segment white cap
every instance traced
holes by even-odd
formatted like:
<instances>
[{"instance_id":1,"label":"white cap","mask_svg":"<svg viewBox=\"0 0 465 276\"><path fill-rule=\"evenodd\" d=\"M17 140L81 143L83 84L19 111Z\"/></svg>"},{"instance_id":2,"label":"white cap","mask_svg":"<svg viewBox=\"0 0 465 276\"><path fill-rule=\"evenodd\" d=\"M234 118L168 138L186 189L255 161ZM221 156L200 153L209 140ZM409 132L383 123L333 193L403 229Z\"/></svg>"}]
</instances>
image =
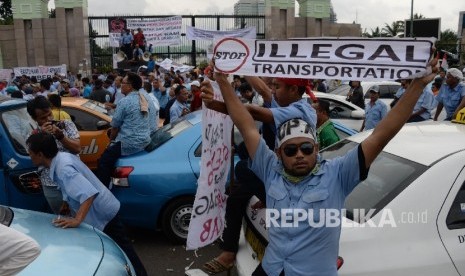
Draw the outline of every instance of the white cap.
<instances>
[{"instance_id":1,"label":"white cap","mask_svg":"<svg viewBox=\"0 0 465 276\"><path fill-rule=\"evenodd\" d=\"M455 78L459 79L457 80L462 80L463 76L462 72L460 72L460 70L456 68L451 68L447 70L447 74L449 74Z\"/></svg>"},{"instance_id":2,"label":"white cap","mask_svg":"<svg viewBox=\"0 0 465 276\"><path fill-rule=\"evenodd\" d=\"M379 86L377 85L373 85L369 90L369 92L374 92L379 93Z\"/></svg>"},{"instance_id":3,"label":"white cap","mask_svg":"<svg viewBox=\"0 0 465 276\"><path fill-rule=\"evenodd\" d=\"M305 121L300 119L292 119L285 122L278 128L277 135L277 147L279 147L285 142L290 139L298 137L302 137L309 138L316 141L316 137L315 130L312 126Z\"/></svg>"},{"instance_id":4,"label":"white cap","mask_svg":"<svg viewBox=\"0 0 465 276\"><path fill-rule=\"evenodd\" d=\"M191 82L190 85L192 86L193 85L199 87L200 87L200 85L199 81L195 80Z\"/></svg>"}]
</instances>

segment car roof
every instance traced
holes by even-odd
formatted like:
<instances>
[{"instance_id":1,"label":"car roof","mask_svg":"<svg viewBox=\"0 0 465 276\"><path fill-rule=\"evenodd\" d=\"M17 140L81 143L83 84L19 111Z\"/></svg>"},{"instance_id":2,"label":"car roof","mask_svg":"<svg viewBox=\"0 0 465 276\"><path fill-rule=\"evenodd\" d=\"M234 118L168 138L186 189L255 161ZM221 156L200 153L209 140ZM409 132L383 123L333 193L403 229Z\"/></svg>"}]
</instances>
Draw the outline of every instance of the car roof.
<instances>
[{"instance_id":1,"label":"car roof","mask_svg":"<svg viewBox=\"0 0 465 276\"><path fill-rule=\"evenodd\" d=\"M99 116L107 121L111 121L112 120L110 116L109 115L90 108L83 105L88 102L92 102L98 105L101 105L101 103L90 100L89 99L72 97L62 97L62 106L71 107L73 107L79 109L88 111L88 112L96 115Z\"/></svg>"},{"instance_id":2,"label":"car roof","mask_svg":"<svg viewBox=\"0 0 465 276\"><path fill-rule=\"evenodd\" d=\"M332 99L343 103L351 107L356 110L363 110L363 111L365 110L356 105L348 101L347 101L345 96L332 94L320 92L312 91L317 98L326 99Z\"/></svg>"},{"instance_id":3,"label":"car roof","mask_svg":"<svg viewBox=\"0 0 465 276\"><path fill-rule=\"evenodd\" d=\"M447 156L454 153L465 150L465 124L457 124L445 121L441 122L429 121L424 122L406 124L394 138L388 144L383 151L412 161L424 165L429 166ZM360 143L371 134L372 130L369 130L347 138L349 140Z\"/></svg>"}]
</instances>

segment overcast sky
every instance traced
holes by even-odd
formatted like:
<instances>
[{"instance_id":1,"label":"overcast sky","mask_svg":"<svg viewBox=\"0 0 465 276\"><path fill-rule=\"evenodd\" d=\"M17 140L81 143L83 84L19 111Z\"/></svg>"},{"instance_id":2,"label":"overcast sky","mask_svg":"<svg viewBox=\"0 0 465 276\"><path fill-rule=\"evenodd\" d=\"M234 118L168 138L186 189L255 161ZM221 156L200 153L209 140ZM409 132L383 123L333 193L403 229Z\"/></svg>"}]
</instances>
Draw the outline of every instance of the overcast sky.
<instances>
[{"instance_id":1,"label":"overcast sky","mask_svg":"<svg viewBox=\"0 0 465 276\"><path fill-rule=\"evenodd\" d=\"M88 0L89 15L170 15L211 14L233 14L233 7L237 0L110 0ZM361 25L363 30L371 31L369 30L378 27L383 28L385 23L391 24L393 21L406 19L410 18L411 1L407 0L332 0L333 6L337 15L338 23L351 23L355 21ZM465 11L465 0L414 0L414 13L418 13L428 18L441 18L441 30L451 29L456 33L458 29L459 17L459 11Z\"/></svg>"}]
</instances>

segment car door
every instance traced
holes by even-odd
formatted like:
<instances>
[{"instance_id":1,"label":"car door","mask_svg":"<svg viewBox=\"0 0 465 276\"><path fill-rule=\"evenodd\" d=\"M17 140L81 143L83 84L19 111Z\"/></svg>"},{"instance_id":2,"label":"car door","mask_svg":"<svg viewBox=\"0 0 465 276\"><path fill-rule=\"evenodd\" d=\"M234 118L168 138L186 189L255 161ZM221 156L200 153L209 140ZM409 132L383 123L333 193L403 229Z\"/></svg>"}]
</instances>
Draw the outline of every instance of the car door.
<instances>
[{"instance_id":1,"label":"car door","mask_svg":"<svg viewBox=\"0 0 465 276\"><path fill-rule=\"evenodd\" d=\"M14 106L0 113L0 187L0 204L4 204L9 206L40 211L48 211L49 209L42 192L40 186L33 189L29 188L28 183L32 183L32 175L36 175L33 180L39 181L37 176L34 172L38 169L33 164L27 152L26 145L26 140L36 124L27 113L25 106ZM20 177L25 174L33 172L31 177L23 177L21 182Z\"/></svg>"},{"instance_id":2,"label":"car door","mask_svg":"<svg viewBox=\"0 0 465 276\"><path fill-rule=\"evenodd\" d=\"M437 222L439 232L442 242L446 249L455 267L460 275L465 275L465 153L462 152L461 165L462 169L452 187L439 214Z\"/></svg>"},{"instance_id":3,"label":"car door","mask_svg":"<svg viewBox=\"0 0 465 276\"><path fill-rule=\"evenodd\" d=\"M107 129L98 129L98 123L105 120L95 115L80 109L69 107L63 107L61 108L70 115L78 130L80 135L81 150L80 155L81 160L91 169L96 169L98 159L102 154L109 142L109 139L107 135Z\"/></svg>"}]
</instances>

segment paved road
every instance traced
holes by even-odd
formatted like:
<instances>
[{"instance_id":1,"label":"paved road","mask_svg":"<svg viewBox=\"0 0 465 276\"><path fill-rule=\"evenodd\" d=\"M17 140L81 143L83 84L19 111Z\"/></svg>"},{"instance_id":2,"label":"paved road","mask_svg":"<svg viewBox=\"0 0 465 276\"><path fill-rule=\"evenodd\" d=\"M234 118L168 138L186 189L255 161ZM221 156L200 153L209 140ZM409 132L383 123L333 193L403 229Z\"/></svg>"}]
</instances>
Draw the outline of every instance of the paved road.
<instances>
[{"instance_id":1,"label":"paved road","mask_svg":"<svg viewBox=\"0 0 465 276\"><path fill-rule=\"evenodd\" d=\"M204 263L210 260L219 254L220 250L217 244L210 245L197 251L197 254L193 251L186 251L185 245L174 245L164 237L163 233L144 229L130 228L129 233L130 238L134 241L135 248L138 254L145 266L147 271L150 276L165 276L184 275L185 269L189 265L191 269L196 268L201 268ZM227 276L226 272L216 275L223 276ZM232 271L231 275L235 276L237 275L236 271Z\"/></svg>"}]
</instances>

